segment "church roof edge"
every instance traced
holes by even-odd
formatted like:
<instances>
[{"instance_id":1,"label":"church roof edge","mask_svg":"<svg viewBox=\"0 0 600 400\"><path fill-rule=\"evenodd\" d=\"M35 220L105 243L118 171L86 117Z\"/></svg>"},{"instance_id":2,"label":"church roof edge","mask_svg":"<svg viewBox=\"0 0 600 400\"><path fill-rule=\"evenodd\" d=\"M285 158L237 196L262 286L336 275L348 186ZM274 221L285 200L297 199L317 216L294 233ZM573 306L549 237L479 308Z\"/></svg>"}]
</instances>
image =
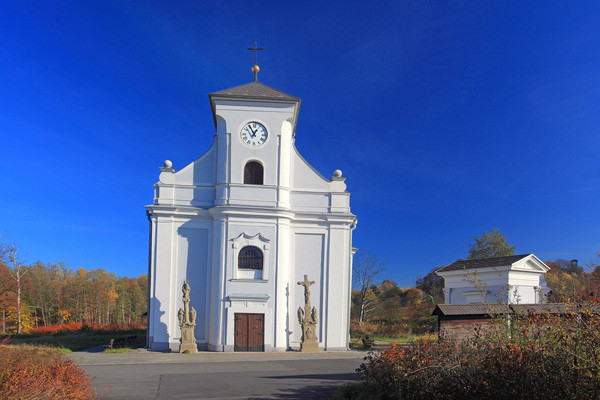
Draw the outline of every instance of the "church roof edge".
<instances>
[{"instance_id":1,"label":"church roof edge","mask_svg":"<svg viewBox=\"0 0 600 400\"><path fill-rule=\"evenodd\" d=\"M209 94L209 98L216 97L245 98L275 100L301 101L301 99L266 85L259 82L251 82L246 84L218 91Z\"/></svg>"},{"instance_id":2,"label":"church roof edge","mask_svg":"<svg viewBox=\"0 0 600 400\"><path fill-rule=\"evenodd\" d=\"M250 82L250 83L211 93L208 95L212 111L215 128L217 127L217 122L215 112L215 104L214 97L237 99L266 100L294 102L296 103L293 121L293 133L295 134L301 99L258 82Z\"/></svg>"}]
</instances>

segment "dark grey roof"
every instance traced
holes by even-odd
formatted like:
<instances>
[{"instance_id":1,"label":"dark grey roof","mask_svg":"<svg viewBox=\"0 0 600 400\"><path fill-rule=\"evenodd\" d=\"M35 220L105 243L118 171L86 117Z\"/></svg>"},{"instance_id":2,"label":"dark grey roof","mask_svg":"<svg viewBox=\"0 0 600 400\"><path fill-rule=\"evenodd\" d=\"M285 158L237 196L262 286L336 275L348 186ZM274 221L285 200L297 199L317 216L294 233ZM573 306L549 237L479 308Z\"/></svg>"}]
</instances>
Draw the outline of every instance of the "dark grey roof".
<instances>
[{"instance_id":1,"label":"dark grey roof","mask_svg":"<svg viewBox=\"0 0 600 400\"><path fill-rule=\"evenodd\" d=\"M215 96L224 97L246 98L259 99L282 100L300 101L300 99L296 97L270 87L259 82L252 82L247 84L223 90L209 94L209 97Z\"/></svg>"},{"instance_id":2,"label":"dark grey roof","mask_svg":"<svg viewBox=\"0 0 600 400\"><path fill-rule=\"evenodd\" d=\"M437 304L431 315L444 316L457 316L507 314L507 313L520 315L532 313L539 314L560 314L579 313L586 310L593 313L600 311L600 307L596 304L585 306L585 310L578 306L562 303L524 304L511 304L511 305L491 303L476 303L472 304Z\"/></svg>"},{"instance_id":3,"label":"dark grey roof","mask_svg":"<svg viewBox=\"0 0 600 400\"><path fill-rule=\"evenodd\" d=\"M458 260L451 264L447 266L439 268L436 272L443 272L467 269L472 269L496 267L508 266L530 255L531 254L522 254L524 255L519 255L499 257L479 259L467 260Z\"/></svg>"},{"instance_id":4,"label":"dark grey roof","mask_svg":"<svg viewBox=\"0 0 600 400\"><path fill-rule=\"evenodd\" d=\"M438 304L431 315L477 315L500 314L510 313L510 309L508 305L504 304L486 303L475 303L471 304Z\"/></svg>"}]
</instances>

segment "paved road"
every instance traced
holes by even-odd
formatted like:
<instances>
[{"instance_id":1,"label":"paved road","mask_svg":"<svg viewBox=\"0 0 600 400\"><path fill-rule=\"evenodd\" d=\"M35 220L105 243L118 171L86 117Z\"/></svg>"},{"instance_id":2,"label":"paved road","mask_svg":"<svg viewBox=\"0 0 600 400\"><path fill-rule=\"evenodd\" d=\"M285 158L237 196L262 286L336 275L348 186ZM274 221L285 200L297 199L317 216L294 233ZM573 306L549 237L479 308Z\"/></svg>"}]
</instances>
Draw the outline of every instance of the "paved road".
<instances>
[{"instance_id":1,"label":"paved road","mask_svg":"<svg viewBox=\"0 0 600 400\"><path fill-rule=\"evenodd\" d=\"M293 353L216 354L210 353L195 355L148 353L138 354L133 353L117 354L91 354L73 353L72 357L92 376L97 378L92 383L105 400L118 399L325 399L334 392L336 387L361 378L355 371L362 361L363 353L348 352L311 354Z\"/></svg>"}]
</instances>

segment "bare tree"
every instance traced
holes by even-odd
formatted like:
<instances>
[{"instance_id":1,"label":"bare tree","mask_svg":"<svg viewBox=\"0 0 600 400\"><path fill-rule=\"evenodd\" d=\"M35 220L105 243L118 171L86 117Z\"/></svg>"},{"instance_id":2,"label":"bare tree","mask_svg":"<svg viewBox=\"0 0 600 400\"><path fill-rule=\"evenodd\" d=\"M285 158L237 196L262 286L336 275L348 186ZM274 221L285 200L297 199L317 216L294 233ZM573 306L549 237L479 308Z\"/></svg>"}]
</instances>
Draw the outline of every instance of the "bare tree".
<instances>
[{"instance_id":1,"label":"bare tree","mask_svg":"<svg viewBox=\"0 0 600 400\"><path fill-rule=\"evenodd\" d=\"M385 263L383 259L379 258L377 254L371 251L359 251L355 256L353 262L353 287L359 291L359 303L360 309L359 318L359 322L361 325L370 304L374 302L375 298L369 298L371 293L370 287L376 283L378 277L385 269Z\"/></svg>"},{"instance_id":2,"label":"bare tree","mask_svg":"<svg viewBox=\"0 0 600 400\"><path fill-rule=\"evenodd\" d=\"M10 274L16 285L17 318L17 334L22 334L22 308L21 299L22 281L23 277L27 271L26 267L24 264L24 259L18 255L19 247L11 243L7 243L4 239L0 238L0 260L4 262L10 269Z\"/></svg>"}]
</instances>

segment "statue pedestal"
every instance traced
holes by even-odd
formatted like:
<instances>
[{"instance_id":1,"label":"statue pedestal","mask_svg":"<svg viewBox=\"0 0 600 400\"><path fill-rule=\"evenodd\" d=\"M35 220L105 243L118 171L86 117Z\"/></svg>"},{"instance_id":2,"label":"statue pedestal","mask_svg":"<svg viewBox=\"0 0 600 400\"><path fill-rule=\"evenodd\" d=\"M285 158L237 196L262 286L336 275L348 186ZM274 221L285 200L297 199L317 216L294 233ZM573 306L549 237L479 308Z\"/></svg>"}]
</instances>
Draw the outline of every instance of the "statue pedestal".
<instances>
[{"instance_id":1,"label":"statue pedestal","mask_svg":"<svg viewBox=\"0 0 600 400\"><path fill-rule=\"evenodd\" d=\"M316 339L315 330L315 324L311 323L306 323L302 325L303 330L303 334L302 341L300 345L300 352L319 352L319 345Z\"/></svg>"},{"instance_id":2,"label":"statue pedestal","mask_svg":"<svg viewBox=\"0 0 600 400\"><path fill-rule=\"evenodd\" d=\"M179 353L198 353L197 345L195 340L194 333L195 323L194 325L190 324L184 324L181 328L182 338L181 336L180 344Z\"/></svg>"}]
</instances>

